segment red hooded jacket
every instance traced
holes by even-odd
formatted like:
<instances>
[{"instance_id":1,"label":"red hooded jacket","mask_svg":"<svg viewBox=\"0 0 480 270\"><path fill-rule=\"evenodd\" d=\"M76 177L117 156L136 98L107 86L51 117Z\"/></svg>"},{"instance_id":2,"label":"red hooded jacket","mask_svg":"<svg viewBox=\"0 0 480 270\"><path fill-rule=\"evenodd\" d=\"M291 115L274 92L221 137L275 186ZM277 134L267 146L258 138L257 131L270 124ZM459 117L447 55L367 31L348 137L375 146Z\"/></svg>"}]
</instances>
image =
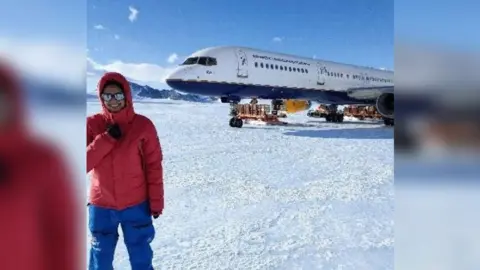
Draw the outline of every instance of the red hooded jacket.
<instances>
[{"instance_id":1,"label":"red hooded jacket","mask_svg":"<svg viewBox=\"0 0 480 270\"><path fill-rule=\"evenodd\" d=\"M87 173L91 171L90 203L97 206L120 210L136 205L146 200L150 201L150 208L152 212L162 212L164 207L163 171L162 164L163 157L160 143L155 126L147 117L135 113L133 105L130 85L123 75L112 72L105 74L100 80L98 86L98 93L103 112L87 117ZM100 97L101 92L108 81L116 81L122 85L126 99L126 107L118 113L110 113L103 103ZM118 141L110 137L106 131L108 124L118 123L123 135Z\"/></svg>"},{"instance_id":2,"label":"red hooded jacket","mask_svg":"<svg viewBox=\"0 0 480 270\"><path fill-rule=\"evenodd\" d=\"M76 197L73 181L61 154L53 145L36 137L27 129L22 92L19 79L10 67L0 61L0 97L7 106L6 115L10 122L7 126L0 125L0 230L0 270L62 270L85 269L84 240L82 215L84 216L82 206L78 203L79 197Z\"/></svg>"}]
</instances>

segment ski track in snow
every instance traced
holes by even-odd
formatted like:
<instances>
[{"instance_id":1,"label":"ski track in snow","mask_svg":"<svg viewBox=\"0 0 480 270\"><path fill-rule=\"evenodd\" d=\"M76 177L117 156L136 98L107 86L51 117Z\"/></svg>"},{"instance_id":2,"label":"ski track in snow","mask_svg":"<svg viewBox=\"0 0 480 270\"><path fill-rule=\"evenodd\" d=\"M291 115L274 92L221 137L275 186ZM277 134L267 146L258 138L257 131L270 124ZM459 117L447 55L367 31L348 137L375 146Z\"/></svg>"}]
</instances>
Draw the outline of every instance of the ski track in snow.
<instances>
[{"instance_id":1,"label":"ski track in snow","mask_svg":"<svg viewBox=\"0 0 480 270\"><path fill-rule=\"evenodd\" d=\"M136 102L135 111L151 118L156 124L164 152L165 210L163 215L155 221L156 237L153 243L155 269L352 269L356 270L393 269L394 241L393 130L377 123L365 123L352 120L341 124L333 124L312 120L305 116L306 112L291 116L286 120L311 125L315 127L246 125L241 129L229 128L228 104L206 104L171 101ZM114 264L115 269L130 269L127 253L121 236L117 247ZM88 101L87 115L100 111L100 103Z\"/></svg>"}]
</instances>

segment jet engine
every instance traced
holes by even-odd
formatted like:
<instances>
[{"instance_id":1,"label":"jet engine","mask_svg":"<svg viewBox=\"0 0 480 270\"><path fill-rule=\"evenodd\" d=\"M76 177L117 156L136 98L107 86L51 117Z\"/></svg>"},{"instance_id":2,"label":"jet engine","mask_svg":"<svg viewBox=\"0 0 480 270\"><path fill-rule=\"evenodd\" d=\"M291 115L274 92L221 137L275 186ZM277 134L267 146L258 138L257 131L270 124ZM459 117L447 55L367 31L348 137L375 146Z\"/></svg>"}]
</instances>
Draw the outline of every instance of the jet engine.
<instances>
[{"instance_id":1,"label":"jet engine","mask_svg":"<svg viewBox=\"0 0 480 270\"><path fill-rule=\"evenodd\" d=\"M286 113L294 113L310 109L312 105L311 101L305 100L300 100L290 99L286 99L288 100L284 100L283 105L284 108L283 108Z\"/></svg>"},{"instance_id":2,"label":"jet engine","mask_svg":"<svg viewBox=\"0 0 480 270\"><path fill-rule=\"evenodd\" d=\"M394 94L392 93L383 93L377 98L376 105L377 110L383 117L393 119L394 117Z\"/></svg>"}]
</instances>

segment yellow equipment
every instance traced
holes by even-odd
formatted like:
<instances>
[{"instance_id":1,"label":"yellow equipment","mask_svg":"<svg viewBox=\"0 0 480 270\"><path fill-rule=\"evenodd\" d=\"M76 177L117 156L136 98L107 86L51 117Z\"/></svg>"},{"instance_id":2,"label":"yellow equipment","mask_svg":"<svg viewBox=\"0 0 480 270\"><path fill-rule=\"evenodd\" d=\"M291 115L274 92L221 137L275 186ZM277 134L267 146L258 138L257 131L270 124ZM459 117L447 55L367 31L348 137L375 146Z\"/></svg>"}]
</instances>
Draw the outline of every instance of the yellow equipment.
<instances>
[{"instance_id":1,"label":"yellow equipment","mask_svg":"<svg viewBox=\"0 0 480 270\"><path fill-rule=\"evenodd\" d=\"M294 113L310 109L312 104L310 101L304 100L303 100L288 99L284 101L284 111L288 113Z\"/></svg>"}]
</instances>

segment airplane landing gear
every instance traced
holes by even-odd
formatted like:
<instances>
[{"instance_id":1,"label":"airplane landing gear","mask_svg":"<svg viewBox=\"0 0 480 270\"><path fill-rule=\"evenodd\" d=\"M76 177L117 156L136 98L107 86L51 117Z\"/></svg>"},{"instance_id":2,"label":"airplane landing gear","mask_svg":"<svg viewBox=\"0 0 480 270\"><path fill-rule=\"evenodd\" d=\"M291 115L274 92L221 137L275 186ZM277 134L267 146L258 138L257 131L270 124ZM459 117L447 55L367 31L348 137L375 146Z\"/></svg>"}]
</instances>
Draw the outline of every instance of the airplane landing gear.
<instances>
[{"instance_id":1,"label":"airplane landing gear","mask_svg":"<svg viewBox=\"0 0 480 270\"><path fill-rule=\"evenodd\" d=\"M344 115L339 113L334 112L329 114L328 114L325 116L326 122L341 123L342 123L344 119Z\"/></svg>"},{"instance_id":2,"label":"airplane landing gear","mask_svg":"<svg viewBox=\"0 0 480 270\"><path fill-rule=\"evenodd\" d=\"M341 123L343 122L344 118L344 114L338 112L338 105L337 105L331 104L333 105L328 106L328 114L325 116L326 122Z\"/></svg>"},{"instance_id":3,"label":"airplane landing gear","mask_svg":"<svg viewBox=\"0 0 480 270\"><path fill-rule=\"evenodd\" d=\"M383 120L385 125L388 126L394 126L394 119L388 118L384 118Z\"/></svg>"}]
</instances>

